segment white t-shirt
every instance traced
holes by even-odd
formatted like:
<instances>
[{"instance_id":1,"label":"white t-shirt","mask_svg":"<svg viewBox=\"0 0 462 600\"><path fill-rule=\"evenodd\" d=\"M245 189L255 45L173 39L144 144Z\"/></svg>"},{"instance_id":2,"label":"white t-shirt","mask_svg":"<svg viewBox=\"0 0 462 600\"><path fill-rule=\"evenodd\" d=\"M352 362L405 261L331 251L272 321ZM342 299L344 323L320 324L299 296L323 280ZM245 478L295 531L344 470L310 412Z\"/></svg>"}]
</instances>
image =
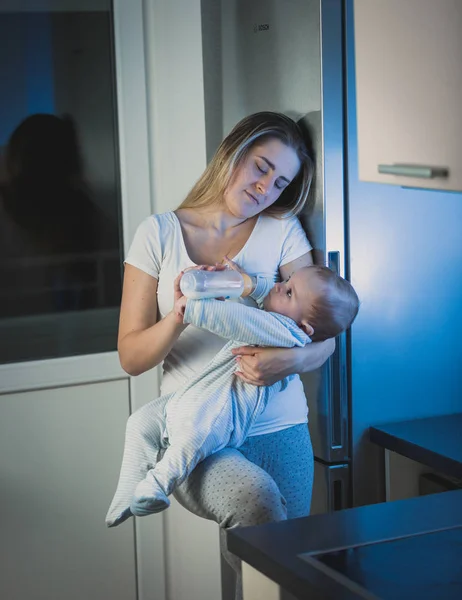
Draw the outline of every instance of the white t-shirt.
<instances>
[{"instance_id":1,"label":"white t-shirt","mask_svg":"<svg viewBox=\"0 0 462 600\"><path fill-rule=\"evenodd\" d=\"M195 265L187 253L179 220L173 211L146 218L139 226L125 261L158 279L158 308L162 318L170 312L173 306L173 282L180 271ZM297 217L277 219L261 214L246 244L233 260L239 264L244 271L250 274L263 274L272 276L275 282L280 279L279 268L310 251L311 247ZM202 369L228 341L205 330L189 325L182 333L163 363L162 395L173 392L190 377ZM307 422L308 407L300 378L296 375L283 392L275 395L252 427L249 436L270 433L298 424ZM256 306L252 298L233 300Z\"/></svg>"}]
</instances>

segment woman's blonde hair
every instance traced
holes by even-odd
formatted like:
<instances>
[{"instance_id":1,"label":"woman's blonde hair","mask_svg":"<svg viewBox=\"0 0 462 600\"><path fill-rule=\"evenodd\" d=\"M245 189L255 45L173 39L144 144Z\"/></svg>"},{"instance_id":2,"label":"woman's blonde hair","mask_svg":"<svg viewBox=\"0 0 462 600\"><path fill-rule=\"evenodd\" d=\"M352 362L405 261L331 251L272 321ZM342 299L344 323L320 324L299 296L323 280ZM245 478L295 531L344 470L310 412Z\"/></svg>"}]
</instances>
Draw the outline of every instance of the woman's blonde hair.
<instances>
[{"instance_id":1,"label":"woman's blonde hair","mask_svg":"<svg viewBox=\"0 0 462 600\"><path fill-rule=\"evenodd\" d=\"M267 140L276 138L296 152L301 164L299 172L289 186L285 189L276 202L266 209L265 213L278 218L283 218L298 214L303 208L307 200L313 175L313 163L309 155L299 126L290 118L280 113L272 112L258 112L242 119L223 140L217 151L201 176L179 208L194 208L208 206L220 201L236 168L243 162L252 148L257 144L263 143Z\"/></svg>"}]
</instances>

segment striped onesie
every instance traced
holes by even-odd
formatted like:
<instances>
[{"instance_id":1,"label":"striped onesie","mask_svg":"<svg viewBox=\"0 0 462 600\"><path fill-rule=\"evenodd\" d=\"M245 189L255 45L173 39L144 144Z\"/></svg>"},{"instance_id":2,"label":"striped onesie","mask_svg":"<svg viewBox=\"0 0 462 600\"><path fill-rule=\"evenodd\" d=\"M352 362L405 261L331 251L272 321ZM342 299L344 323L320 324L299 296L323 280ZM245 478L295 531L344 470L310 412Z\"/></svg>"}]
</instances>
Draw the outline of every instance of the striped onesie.
<instances>
[{"instance_id":1,"label":"striped onesie","mask_svg":"<svg viewBox=\"0 0 462 600\"><path fill-rule=\"evenodd\" d=\"M161 511L169 506L168 496L193 470L200 461L225 447L239 447L244 441L253 423L274 393L283 390L293 376L288 377L270 386L254 386L235 376L236 361L231 349L246 345L289 347L304 347L311 339L288 317L237 303L208 300L187 300L184 321L205 329L230 340L204 369L176 391L147 404L128 419L123 460L117 489L106 518L108 527L117 526L132 515L141 516ZM159 429L158 420L162 421L162 439L156 439L152 432Z\"/></svg>"}]
</instances>

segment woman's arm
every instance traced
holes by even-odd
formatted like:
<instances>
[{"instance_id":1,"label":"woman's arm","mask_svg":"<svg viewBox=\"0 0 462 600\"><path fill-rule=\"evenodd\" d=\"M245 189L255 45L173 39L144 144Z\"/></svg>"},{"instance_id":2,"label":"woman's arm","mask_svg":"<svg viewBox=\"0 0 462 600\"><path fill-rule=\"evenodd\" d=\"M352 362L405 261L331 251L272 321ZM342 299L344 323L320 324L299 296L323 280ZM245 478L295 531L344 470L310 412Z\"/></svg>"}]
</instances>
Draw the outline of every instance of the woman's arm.
<instances>
[{"instance_id":1,"label":"woman's arm","mask_svg":"<svg viewBox=\"0 0 462 600\"><path fill-rule=\"evenodd\" d=\"M256 385L271 385L289 375L309 372L322 366L335 350L335 340L331 339L321 342L316 342L308 345L304 348L283 349L279 348L262 348L245 346L231 350L237 357L239 371L235 374L247 382ZM281 277L284 281L294 272L299 269L313 264L311 253L306 254L280 268Z\"/></svg>"},{"instance_id":2,"label":"woman's arm","mask_svg":"<svg viewBox=\"0 0 462 600\"><path fill-rule=\"evenodd\" d=\"M312 256L310 251L300 257L280 267L279 269L281 280L285 280L293 274L297 270L304 267L313 265L313 261Z\"/></svg>"},{"instance_id":3,"label":"woman's arm","mask_svg":"<svg viewBox=\"0 0 462 600\"><path fill-rule=\"evenodd\" d=\"M118 347L119 358L122 367L129 375L138 375L154 367L163 361L186 326L182 322L182 318L177 316L173 310L158 322L157 317L157 279L132 265L126 264L125 267L121 308L119 324ZM175 282L175 295L179 287L178 278Z\"/></svg>"},{"instance_id":4,"label":"woman's arm","mask_svg":"<svg viewBox=\"0 0 462 600\"><path fill-rule=\"evenodd\" d=\"M255 385L271 385L289 375L309 372L322 366L335 350L335 339L329 339L324 341L309 344L303 348L282 349L278 348L264 348L245 346L231 350L237 359L239 370L235 374L248 383Z\"/></svg>"}]
</instances>

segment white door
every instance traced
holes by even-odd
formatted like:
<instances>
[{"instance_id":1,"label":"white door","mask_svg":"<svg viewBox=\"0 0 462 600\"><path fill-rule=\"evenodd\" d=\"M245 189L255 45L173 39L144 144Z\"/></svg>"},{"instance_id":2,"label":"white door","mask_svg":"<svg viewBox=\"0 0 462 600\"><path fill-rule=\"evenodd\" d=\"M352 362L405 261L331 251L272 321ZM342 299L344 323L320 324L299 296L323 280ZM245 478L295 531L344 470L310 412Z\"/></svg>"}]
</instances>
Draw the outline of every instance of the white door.
<instances>
[{"instance_id":1,"label":"white door","mask_svg":"<svg viewBox=\"0 0 462 600\"><path fill-rule=\"evenodd\" d=\"M126 419L132 410L158 393L157 372L132 380L121 370L116 351L116 340L123 256L139 222L151 211L142 0L0 0L0 36L4 50L0 59L2 94L0 117L0 412L0 515L2 570L0 578L0 597L5 600L41 599L134 600L165 598L162 519L151 519L108 530L103 520L117 482Z\"/></svg>"}]
</instances>

